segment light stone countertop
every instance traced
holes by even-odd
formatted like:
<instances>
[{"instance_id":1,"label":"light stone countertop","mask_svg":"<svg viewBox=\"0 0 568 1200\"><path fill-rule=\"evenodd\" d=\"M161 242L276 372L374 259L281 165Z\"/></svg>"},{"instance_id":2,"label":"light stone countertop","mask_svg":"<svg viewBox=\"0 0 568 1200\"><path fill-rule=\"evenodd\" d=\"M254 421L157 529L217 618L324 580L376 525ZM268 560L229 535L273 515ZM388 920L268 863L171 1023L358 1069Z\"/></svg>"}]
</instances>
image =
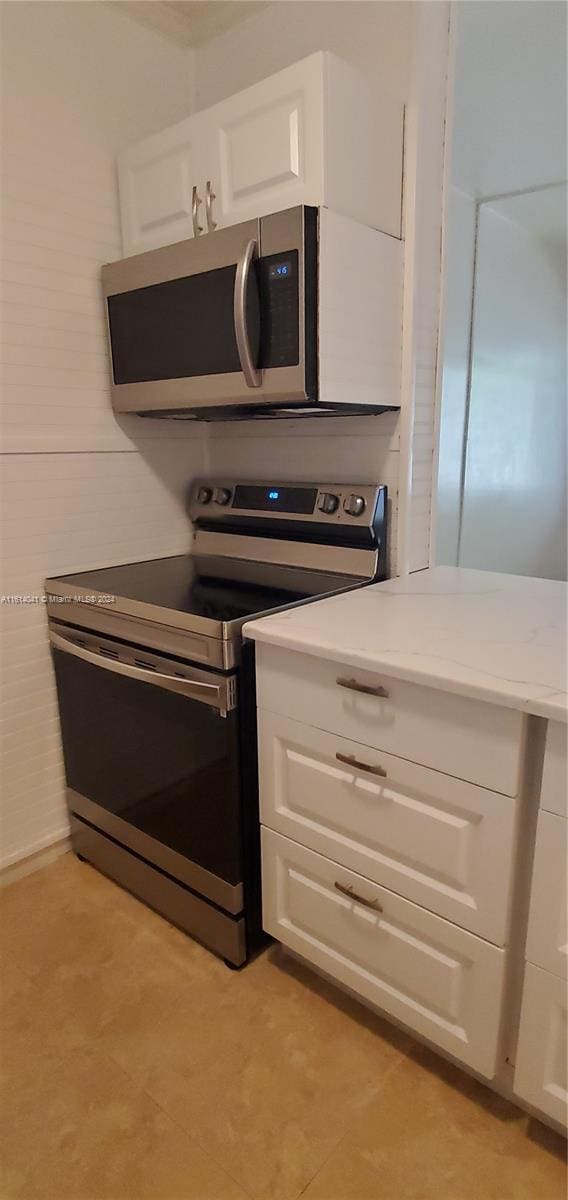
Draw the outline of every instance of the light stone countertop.
<instances>
[{"instance_id":1,"label":"light stone countertop","mask_svg":"<svg viewBox=\"0 0 568 1200\"><path fill-rule=\"evenodd\" d=\"M482 699L555 720L568 721L566 616L568 603L568 586L562 582L450 567L436 567L248 622L243 628L246 637L353 666L375 670L390 676Z\"/></svg>"}]
</instances>

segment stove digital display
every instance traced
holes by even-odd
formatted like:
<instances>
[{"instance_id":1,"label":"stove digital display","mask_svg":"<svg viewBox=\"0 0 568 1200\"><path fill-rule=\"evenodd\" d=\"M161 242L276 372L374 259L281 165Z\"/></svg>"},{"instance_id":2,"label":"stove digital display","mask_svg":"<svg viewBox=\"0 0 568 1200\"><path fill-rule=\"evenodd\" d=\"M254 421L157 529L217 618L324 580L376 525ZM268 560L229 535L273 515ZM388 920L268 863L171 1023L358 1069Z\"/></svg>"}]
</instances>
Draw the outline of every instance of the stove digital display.
<instances>
[{"instance_id":1,"label":"stove digital display","mask_svg":"<svg viewBox=\"0 0 568 1200\"><path fill-rule=\"evenodd\" d=\"M253 511L275 511L292 514L310 514L314 512L317 495L317 489L300 487L284 487L274 486L266 487L259 485L238 485L235 490L232 508Z\"/></svg>"}]
</instances>

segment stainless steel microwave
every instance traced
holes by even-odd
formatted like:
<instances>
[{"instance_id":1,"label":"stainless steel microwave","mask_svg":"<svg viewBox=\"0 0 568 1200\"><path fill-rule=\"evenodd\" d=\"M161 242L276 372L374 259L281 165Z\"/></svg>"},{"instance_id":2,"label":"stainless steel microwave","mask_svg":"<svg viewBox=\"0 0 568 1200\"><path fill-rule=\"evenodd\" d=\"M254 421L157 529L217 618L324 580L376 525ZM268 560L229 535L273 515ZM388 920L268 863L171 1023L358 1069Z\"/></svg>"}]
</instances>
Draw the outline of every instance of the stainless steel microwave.
<instances>
[{"instance_id":1,"label":"stainless steel microwave","mask_svg":"<svg viewBox=\"0 0 568 1200\"><path fill-rule=\"evenodd\" d=\"M391 238L322 209L300 206L115 262L102 267L112 366L112 398L115 411L158 417L216 420L234 417L284 415L301 411L351 411L358 407L375 412L399 405L396 382L392 386L377 377L376 391L366 378L377 351L377 327L372 303L363 313L360 296L371 296L372 287L356 278L357 266L349 261L349 246L360 241L354 231L401 246ZM337 258L347 261L347 278L335 283L332 265ZM322 305L322 277L329 275L328 290ZM388 268L381 289L392 284ZM328 367L334 356L339 359L335 372ZM361 265L373 269L364 253ZM354 292L359 300L354 306L349 291ZM361 356L365 378L361 387ZM400 319L394 326L400 335Z\"/></svg>"}]
</instances>

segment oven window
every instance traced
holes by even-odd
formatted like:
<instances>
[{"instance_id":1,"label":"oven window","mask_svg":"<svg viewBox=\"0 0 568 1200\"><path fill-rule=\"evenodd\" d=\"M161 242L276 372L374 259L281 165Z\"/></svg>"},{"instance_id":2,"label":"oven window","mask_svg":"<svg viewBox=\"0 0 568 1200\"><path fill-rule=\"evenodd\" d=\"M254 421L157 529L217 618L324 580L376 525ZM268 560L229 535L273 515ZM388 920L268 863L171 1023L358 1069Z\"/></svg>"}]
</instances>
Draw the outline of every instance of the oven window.
<instances>
[{"instance_id":1,"label":"oven window","mask_svg":"<svg viewBox=\"0 0 568 1200\"><path fill-rule=\"evenodd\" d=\"M114 295L108 298L108 311L114 378L116 384L223 374L241 370L236 341L233 316L233 300L236 266L230 266ZM256 263L252 263L247 294L247 316L250 341L255 361L259 366L260 344L259 292Z\"/></svg>"},{"instance_id":2,"label":"oven window","mask_svg":"<svg viewBox=\"0 0 568 1200\"><path fill-rule=\"evenodd\" d=\"M153 685L121 676L55 649L54 654L67 782L76 792L231 884L241 882L240 805L237 710L223 718L211 706Z\"/></svg>"}]
</instances>

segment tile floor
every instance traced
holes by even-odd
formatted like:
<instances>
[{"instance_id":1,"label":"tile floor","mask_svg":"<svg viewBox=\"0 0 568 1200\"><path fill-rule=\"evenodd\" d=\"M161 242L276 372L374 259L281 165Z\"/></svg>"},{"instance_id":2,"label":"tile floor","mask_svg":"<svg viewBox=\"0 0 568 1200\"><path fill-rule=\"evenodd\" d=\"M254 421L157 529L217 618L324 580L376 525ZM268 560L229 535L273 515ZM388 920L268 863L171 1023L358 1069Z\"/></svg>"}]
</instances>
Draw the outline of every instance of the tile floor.
<instances>
[{"instance_id":1,"label":"tile floor","mask_svg":"<svg viewBox=\"0 0 568 1200\"><path fill-rule=\"evenodd\" d=\"M4 889L0 897L2 953L1 1116L2 1200L291 1200L301 1196L309 1200L560 1200L566 1195L562 1140L273 949L236 974L70 853L52 865Z\"/></svg>"}]
</instances>

